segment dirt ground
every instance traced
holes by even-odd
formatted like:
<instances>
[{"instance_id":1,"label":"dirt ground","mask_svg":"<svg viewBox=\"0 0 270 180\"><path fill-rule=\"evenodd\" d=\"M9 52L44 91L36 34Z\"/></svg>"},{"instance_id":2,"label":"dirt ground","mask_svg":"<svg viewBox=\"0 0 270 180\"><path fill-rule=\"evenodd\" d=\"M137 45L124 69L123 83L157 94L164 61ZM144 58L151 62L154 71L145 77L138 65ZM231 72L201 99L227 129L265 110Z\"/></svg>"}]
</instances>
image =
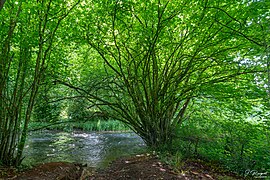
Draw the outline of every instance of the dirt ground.
<instances>
[{"instance_id":1,"label":"dirt ground","mask_svg":"<svg viewBox=\"0 0 270 180\"><path fill-rule=\"evenodd\" d=\"M186 161L180 169L174 170L167 165L162 163L155 157L144 155L139 155L129 158L123 158L113 162L107 169L98 171L91 176L89 176L85 179L91 180L95 179L100 180L123 180L127 179L134 180L158 180L162 179L167 180L181 179L182 180L198 180L196 179L204 180L208 180L218 179L225 180L242 179L238 178L233 174L217 172L214 171L209 167L201 162L190 161Z\"/></svg>"},{"instance_id":2,"label":"dirt ground","mask_svg":"<svg viewBox=\"0 0 270 180\"><path fill-rule=\"evenodd\" d=\"M3 170L0 174L0 180L2 179L13 180L50 180L79 179L83 170L81 166L78 164L62 162L50 162L52 163L47 163L39 165L29 170L28 170L21 172L17 172L13 169ZM2 173L2 177L1 176Z\"/></svg>"},{"instance_id":3,"label":"dirt ground","mask_svg":"<svg viewBox=\"0 0 270 180\"><path fill-rule=\"evenodd\" d=\"M17 172L13 169L0 169L0 179L31 180L127 180L125 179L134 180L160 180L158 179L170 180L177 179L190 180L203 179L201 180L214 179L224 179L228 180L233 179L242 179L238 178L232 174L217 172L213 171L210 167L201 162L191 161L186 161L179 170L174 170L167 165L161 163L156 157L145 155L138 155L133 157L127 158L122 158L112 162L108 168L101 170L95 170L90 167L85 167L79 164L60 162L55 162L42 164L36 167L26 171L22 172Z\"/></svg>"}]
</instances>

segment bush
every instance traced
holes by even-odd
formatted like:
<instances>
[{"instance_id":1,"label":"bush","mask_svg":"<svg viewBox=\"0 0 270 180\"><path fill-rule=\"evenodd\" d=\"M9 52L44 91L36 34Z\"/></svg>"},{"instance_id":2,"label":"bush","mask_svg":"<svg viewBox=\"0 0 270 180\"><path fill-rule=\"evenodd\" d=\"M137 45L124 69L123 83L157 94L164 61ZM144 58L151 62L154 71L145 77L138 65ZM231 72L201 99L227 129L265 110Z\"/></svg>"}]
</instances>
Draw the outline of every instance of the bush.
<instances>
[{"instance_id":1,"label":"bush","mask_svg":"<svg viewBox=\"0 0 270 180\"><path fill-rule=\"evenodd\" d=\"M228 120L217 120L216 123L211 123L206 120L193 119L188 122L183 124L177 128L173 145L174 149L179 151L186 157L198 157L220 163L226 168L239 174L244 175L247 170L252 170L260 172L270 170L270 148L269 141L267 141L267 134L268 132L262 124L253 124L245 121L235 120L236 121Z\"/></svg>"}]
</instances>

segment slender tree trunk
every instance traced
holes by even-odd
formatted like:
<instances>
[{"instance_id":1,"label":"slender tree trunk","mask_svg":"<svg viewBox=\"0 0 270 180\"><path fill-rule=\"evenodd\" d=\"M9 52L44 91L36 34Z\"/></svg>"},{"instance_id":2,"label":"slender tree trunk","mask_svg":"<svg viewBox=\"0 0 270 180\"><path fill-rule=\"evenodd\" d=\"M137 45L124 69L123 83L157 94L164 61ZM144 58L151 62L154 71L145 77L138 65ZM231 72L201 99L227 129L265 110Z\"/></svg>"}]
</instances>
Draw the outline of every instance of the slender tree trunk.
<instances>
[{"instance_id":1,"label":"slender tree trunk","mask_svg":"<svg viewBox=\"0 0 270 180\"><path fill-rule=\"evenodd\" d=\"M270 108L270 47L265 41L266 50L267 66L267 79L268 95L268 101L266 103L268 107ZM266 130L266 134L268 145L270 146L270 120L268 119L266 123L267 127ZM270 109L267 109L269 110L270 110ZM270 29L270 26L269 27Z\"/></svg>"},{"instance_id":2,"label":"slender tree trunk","mask_svg":"<svg viewBox=\"0 0 270 180\"><path fill-rule=\"evenodd\" d=\"M269 99L268 103L270 107L270 50L268 49L270 49L268 46L266 52L267 64L267 74L268 82L267 80L268 92L268 98L269 96L268 101Z\"/></svg>"},{"instance_id":3,"label":"slender tree trunk","mask_svg":"<svg viewBox=\"0 0 270 180\"><path fill-rule=\"evenodd\" d=\"M12 158L15 150L16 142L15 138L17 133L13 130L18 130L17 124L18 126L18 106L16 103L16 98L18 90L20 74L21 69L19 64L17 72L17 76L14 83L13 93L11 93L12 89L10 79L10 69L12 65L14 57L14 53L11 52L11 48L14 34L14 32L17 26L17 22L20 15L22 3L21 1L14 16L11 14L9 27L6 38L3 40L3 44L1 45L0 60L0 143L0 161L8 165L12 164L13 158ZM5 2L6 1L0 1L0 10L1 10Z\"/></svg>"},{"instance_id":4,"label":"slender tree trunk","mask_svg":"<svg viewBox=\"0 0 270 180\"><path fill-rule=\"evenodd\" d=\"M22 2L16 7L18 9L15 15L11 15L10 26L7 31L7 35L1 45L0 58L0 162L6 165L16 166L20 165L27 136L28 128L34 106L35 100L41 84L43 80L48 58L51 52L56 32L61 22L80 1L78 0L69 10L65 9L61 9L64 11L58 11L52 6L53 0L47 1L42 1L35 2L41 7L37 11L37 16L39 21L32 21L32 16L25 13L23 18L20 24L16 30L16 34L14 34L18 18L21 10ZM29 25L34 26L38 26L38 34L34 33ZM35 38L35 43L28 43L30 42L29 38ZM54 21L49 17L59 17ZM32 53L37 53L35 59L33 58ZM15 46L16 52L10 48ZM30 65L34 65L34 70L31 69ZM34 48L38 49L37 51L33 51ZM4 3L6 1L0 1L0 3ZM13 52L15 56L13 60ZM18 33L20 36L16 36ZM34 45L36 42L37 46Z\"/></svg>"}]
</instances>

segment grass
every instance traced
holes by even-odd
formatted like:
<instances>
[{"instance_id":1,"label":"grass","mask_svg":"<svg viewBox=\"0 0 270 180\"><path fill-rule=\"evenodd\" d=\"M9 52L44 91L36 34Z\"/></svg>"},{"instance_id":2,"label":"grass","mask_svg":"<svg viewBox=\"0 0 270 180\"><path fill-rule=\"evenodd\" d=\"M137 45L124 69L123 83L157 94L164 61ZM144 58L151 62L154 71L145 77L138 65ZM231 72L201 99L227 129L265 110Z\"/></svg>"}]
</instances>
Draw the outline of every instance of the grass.
<instances>
[{"instance_id":1,"label":"grass","mask_svg":"<svg viewBox=\"0 0 270 180\"><path fill-rule=\"evenodd\" d=\"M72 131L74 130L93 131L130 131L130 129L126 125L119 121L110 119L109 120L105 120L95 119L90 121L84 122L65 122L65 121L57 123L41 122L31 122L29 125L29 130L32 131L43 129L52 130Z\"/></svg>"}]
</instances>

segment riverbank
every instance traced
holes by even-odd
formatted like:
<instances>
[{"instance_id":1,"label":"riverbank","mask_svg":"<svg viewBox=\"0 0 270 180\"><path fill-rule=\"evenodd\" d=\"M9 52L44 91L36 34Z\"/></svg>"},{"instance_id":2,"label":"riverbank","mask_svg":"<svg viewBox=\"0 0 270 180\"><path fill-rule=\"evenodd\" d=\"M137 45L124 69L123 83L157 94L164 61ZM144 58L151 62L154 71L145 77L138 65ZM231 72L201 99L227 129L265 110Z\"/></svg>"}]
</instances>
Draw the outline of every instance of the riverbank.
<instances>
[{"instance_id":1,"label":"riverbank","mask_svg":"<svg viewBox=\"0 0 270 180\"><path fill-rule=\"evenodd\" d=\"M116 120L110 119L107 120L97 119L87 121L83 122L77 121L79 122L73 121L66 121L68 120L59 121L51 123L45 122L31 122L29 125L29 130L30 132L42 130L56 130L68 132L71 132L75 130L79 130L89 132L96 132L103 131L101 132L108 131L131 131L130 128L121 122Z\"/></svg>"},{"instance_id":2,"label":"riverbank","mask_svg":"<svg viewBox=\"0 0 270 180\"><path fill-rule=\"evenodd\" d=\"M140 179L149 179L153 180L160 179L170 180L177 179L189 180L204 179L210 179L208 180L219 179L225 180L243 179L235 175L235 174L216 169L209 166L204 162L198 160L194 161L189 160L183 161L181 167L177 167L173 168L166 164L161 162L156 156L147 155L143 153L142 155L138 155L128 158L121 158L115 161L107 168L103 170L100 170L85 179L95 179L100 180L131 179L135 180Z\"/></svg>"},{"instance_id":3,"label":"riverbank","mask_svg":"<svg viewBox=\"0 0 270 180\"><path fill-rule=\"evenodd\" d=\"M176 179L186 179L190 180L199 179L228 179L226 180L243 179L240 177L238 177L234 174L218 170L207 165L203 162L198 160L196 161L186 160L188 161L183 162L182 166L176 169L169 166L167 164L161 163L159 159L155 156L147 154L141 154L143 155L138 155L127 158L120 158L112 162L108 168L96 170L92 168L84 166L80 164L58 162L41 164L29 170L22 172L18 172L14 171L1 177L2 172L0 175L0 179L10 179L23 180L27 179L36 180L40 179L47 180L59 179L82 180L90 180L95 179L99 180L130 179Z\"/></svg>"}]
</instances>

